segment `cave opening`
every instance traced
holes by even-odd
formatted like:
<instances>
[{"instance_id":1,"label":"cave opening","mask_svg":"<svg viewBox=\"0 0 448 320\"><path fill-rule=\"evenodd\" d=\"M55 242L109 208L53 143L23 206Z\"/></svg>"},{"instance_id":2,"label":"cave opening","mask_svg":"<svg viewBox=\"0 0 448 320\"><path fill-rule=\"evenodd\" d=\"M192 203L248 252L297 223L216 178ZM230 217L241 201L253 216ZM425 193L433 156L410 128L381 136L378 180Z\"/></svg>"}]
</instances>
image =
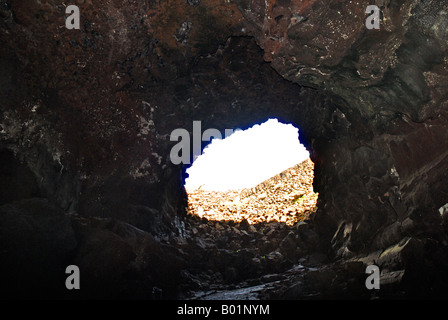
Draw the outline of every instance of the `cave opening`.
<instances>
[{"instance_id":1,"label":"cave opening","mask_svg":"<svg viewBox=\"0 0 448 320\"><path fill-rule=\"evenodd\" d=\"M317 209L317 193L313 191L314 164L310 159L310 153L299 139L299 129L291 123L284 123L275 118L270 118L254 125L246 130L237 130L223 139L214 139L209 143L186 171L185 188L188 198L186 226L187 245L190 264L186 273L189 285L185 293L193 299L200 299L203 295L221 299L219 290L231 290L225 295L232 297L239 296L241 290L246 294L263 287L263 281L270 282L271 277L307 263L307 254L314 251L319 238L308 223ZM210 294L219 288L218 292Z\"/></svg>"},{"instance_id":2,"label":"cave opening","mask_svg":"<svg viewBox=\"0 0 448 320\"><path fill-rule=\"evenodd\" d=\"M314 164L310 159L309 151L299 141L299 129L290 124L280 122L275 118L269 118L266 122L254 125L246 130L237 129L223 139L214 139L209 143L186 171L188 176L185 180L185 187L188 198L188 216L196 216L205 221L221 221L254 224L274 222L279 222L291 226L300 221L306 220L315 212L318 194L313 191Z\"/></svg>"}]
</instances>

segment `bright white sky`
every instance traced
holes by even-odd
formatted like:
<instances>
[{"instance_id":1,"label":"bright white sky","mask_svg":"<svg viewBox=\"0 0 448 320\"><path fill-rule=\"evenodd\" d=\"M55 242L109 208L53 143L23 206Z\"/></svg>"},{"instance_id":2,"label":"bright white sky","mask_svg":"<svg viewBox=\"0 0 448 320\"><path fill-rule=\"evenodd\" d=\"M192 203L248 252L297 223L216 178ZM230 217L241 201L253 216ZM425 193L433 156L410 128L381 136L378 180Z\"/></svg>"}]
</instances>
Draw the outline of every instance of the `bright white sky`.
<instances>
[{"instance_id":1,"label":"bright white sky","mask_svg":"<svg viewBox=\"0 0 448 320\"><path fill-rule=\"evenodd\" d=\"M202 185L202 189L220 191L253 187L267 179L301 162L309 157L309 153L303 145L298 140L298 129L291 125L281 123L276 119L271 119L260 125L256 125L244 131L238 130L225 139L214 139L204 150L202 155L198 157L187 171L189 175L184 186L188 189L195 189Z\"/></svg>"}]
</instances>

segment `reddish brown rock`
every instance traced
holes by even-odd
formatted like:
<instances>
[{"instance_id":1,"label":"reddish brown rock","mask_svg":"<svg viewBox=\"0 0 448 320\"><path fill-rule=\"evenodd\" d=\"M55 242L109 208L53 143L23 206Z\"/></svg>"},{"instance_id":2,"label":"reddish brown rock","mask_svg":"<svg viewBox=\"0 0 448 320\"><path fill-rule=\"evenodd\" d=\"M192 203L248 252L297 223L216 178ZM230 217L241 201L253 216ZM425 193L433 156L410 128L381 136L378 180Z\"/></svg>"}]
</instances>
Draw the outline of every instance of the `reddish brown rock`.
<instances>
[{"instance_id":1,"label":"reddish brown rock","mask_svg":"<svg viewBox=\"0 0 448 320\"><path fill-rule=\"evenodd\" d=\"M331 258L348 259L381 251L408 237L421 242L419 273L405 262L398 285L411 295L442 294L446 289L446 225L439 211L447 202L447 97L446 83L448 78L446 5L444 1L428 0L377 2L382 13L381 30L368 30L365 26L367 0L353 1L238 0L232 1L77 1L81 11L81 30L69 30L64 27L65 7L60 1L8 0L0 5L0 148L2 171L2 205L32 197L47 199L66 214L76 213L87 218L111 218L140 225L158 241L168 242L171 236L181 237L190 233L185 228L187 197L183 187L186 166L174 166L169 159L171 131L178 127L191 131L193 120L201 120L205 128L245 128L273 117L296 125L315 165L314 191L319 193L318 210L309 220L313 248L324 248ZM324 283L331 275L338 274L335 270L315 273L321 287L338 297L338 293ZM432 275L429 281L418 281L414 289L405 285L419 279L423 273ZM350 288L340 275L335 281L337 289ZM257 239L247 230L242 230L245 244ZM12 233L12 243L23 243L20 234ZM230 278L236 278L235 270L226 268L223 272ZM156 261L173 261L161 252ZM303 291L291 285L288 295ZM119 245L123 253L128 252L128 243ZM19 181L29 183L29 189L21 189ZM155 277L160 270L151 270ZM118 259L117 266L126 265Z\"/></svg>"}]
</instances>

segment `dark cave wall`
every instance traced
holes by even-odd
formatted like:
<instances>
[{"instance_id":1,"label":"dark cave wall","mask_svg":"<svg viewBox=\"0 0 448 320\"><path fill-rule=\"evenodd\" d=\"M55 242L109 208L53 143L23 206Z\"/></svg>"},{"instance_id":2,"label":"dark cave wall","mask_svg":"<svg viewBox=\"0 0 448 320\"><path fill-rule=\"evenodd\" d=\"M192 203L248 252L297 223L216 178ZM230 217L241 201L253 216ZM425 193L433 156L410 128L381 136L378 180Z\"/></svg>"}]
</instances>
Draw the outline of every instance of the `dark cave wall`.
<instances>
[{"instance_id":1,"label":"dark cave wall","mask_svg":"<svg viewBox=\"0 0 448 320\"><path fill-rule=\"evenodd\" d=\"M159 7L141 2L137 7L124 7L110 2L94 5L86 3L80 6L83 24L79 32L56 27L63 22L62 8L56 2L30 8L12 1L3 10L4 38L9 47L4 52L4 63L9 72L4 74L5 82L15 83L4 87L3 97L4 123L3 139L5 147L14 150L19 161L27 163L39 178L43 176L42 169L54 174L42 179L37 179L40 189L51 189L41 194L54 200L66 210L89 216L118 218L134 223L141 220L141 213L135 213L135 206L145 206L156 216L155 227L149 227L155 234L177 230L178 226L171 226L175 216L183 216L186 200L182 184L183 166L173 166L169 158L169 152L174 143L169 140L171 132L177 128L185 128L191 132L193 120L202 120L202 131L208 128L244 128L273 116L289 121L294 121L292 115L306 105L321 103L316 91L302 88L284 80L263 61L263 53L251 37L241 35L238 8L231 6L232 15L206 6L196 9L185 3L167 3ZM195 26L185 43L160 31L170 29L175 34L187 16ZM209 37L211 20L216 25L225 24L225 28ZM56 197L55 192L64 193L69 200ZM73 181L64 184L62 176L66 176ZM28 30L36 30L31 37ZM43 157L53 157L46 160L38 160ZM238 36L229 38L233 33Z\"/></svg>"},{"instance_id":2,"label":"dark cave wall","mask_svg":"<svg viewBox=\"0 0 448 320\"><path fill-rule=\"evenodd\" d=\"M209 0L193 6L186 1L108 1L79 3L82 20L80 31L64 29L65 8L57 1L8 1L0 2L0 68L0 146L2 169L2 205L32 197L45 198L61 209L60 214L80 214L87 222L76 222L72 228L78 241L77 260L94 270L92 261L83 257L84 244L99 250L97 239L86 230L105 230L102 240L114 239L126 253L117 270L127 270L128 262L134 260L141 247L126 244L133 237L117 238L121 227L96 222L95 217L116 219L127 222L151 234L145 250L163 251L157 241L182 232L182 218L185 213L186 197L182 184L185 167L172 165L168 156L172 145L168 135L176 128L191 130L193 120L202 120L202 129L246 128L271 116L300 127L300 138L310 151L315 165L315 191L319 192L318 212L311 221L320 235L323 250L336 258L348 258L385 249L411 237L424 246L430 241L432 246L443 248L447 226L437 209L448 202L447 126L448 76L446 4L441 1L374 1L383 12L381 30L367 30L364 25L366 8L370 1L248 1L224 2ZM141 269L168 279L168 274L145 265ZM155 261L164 261L163 254L156 253ZM38 211L43 206L38 203L29 212ZM392 268L402 268L410 261L405 261ZM183 263L173 258L176 269ZM2 211L9 216L10 207Z\"/></svg>"},{"instance_id":3,"label":"dark cave wall","mask_svg":"<svg viewBox=\"0 0 448 320\"><path fill-rule=\"evenodd\" d=\"M265 58L280 75L293 82L326 90L338 97L337 108L323 126L327 126L327 131L313 136L316 144L311 147L316 163L316 188L319 193L320 212L315 219L339 254L349 256L356 252L382 249L410 234L440 234L441 217L437 209L446 203L447 188L444 184L448 171L446 167L447 131L446 123L447 91L443 88L446 84L447 58L447 34L446 3L427 1L350 2L346 1L288 1L258 2L242 1L237 3L251 27L251 32L265 52ZM365 9L370 4L377 4L382 13L380 30L368 30L364 24L366 18Z\"/></svg>"}]
</instances>

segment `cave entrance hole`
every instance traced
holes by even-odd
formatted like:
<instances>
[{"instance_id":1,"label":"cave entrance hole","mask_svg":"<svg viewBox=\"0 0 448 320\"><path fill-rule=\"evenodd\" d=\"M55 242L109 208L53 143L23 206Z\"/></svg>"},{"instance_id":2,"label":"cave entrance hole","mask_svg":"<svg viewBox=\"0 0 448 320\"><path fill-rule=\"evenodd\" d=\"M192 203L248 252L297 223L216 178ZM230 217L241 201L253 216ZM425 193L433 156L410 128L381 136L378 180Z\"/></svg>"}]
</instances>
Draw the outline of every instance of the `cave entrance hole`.
<instances>
[{"instance_id":1,"label":"cave entrance hole","mask_svg":"<svg viewBox=\"0 0 448 320\"><path fill-rule=\"evenodd\" d=\"M213 139L203 152L186 171L188 176L185 181L185 187L188 197L188 215L195 216L211 221L233 221L237 223L245 221L250 224L275 221L291 225L308 219L311 214L315 212L318 194L313 191L314 163L310 160L308 150L299 142L299 130L291 124L282 123L274 118L245 130L236 130L229 136L223 139Z\"/></svg>"}]
</instances>

